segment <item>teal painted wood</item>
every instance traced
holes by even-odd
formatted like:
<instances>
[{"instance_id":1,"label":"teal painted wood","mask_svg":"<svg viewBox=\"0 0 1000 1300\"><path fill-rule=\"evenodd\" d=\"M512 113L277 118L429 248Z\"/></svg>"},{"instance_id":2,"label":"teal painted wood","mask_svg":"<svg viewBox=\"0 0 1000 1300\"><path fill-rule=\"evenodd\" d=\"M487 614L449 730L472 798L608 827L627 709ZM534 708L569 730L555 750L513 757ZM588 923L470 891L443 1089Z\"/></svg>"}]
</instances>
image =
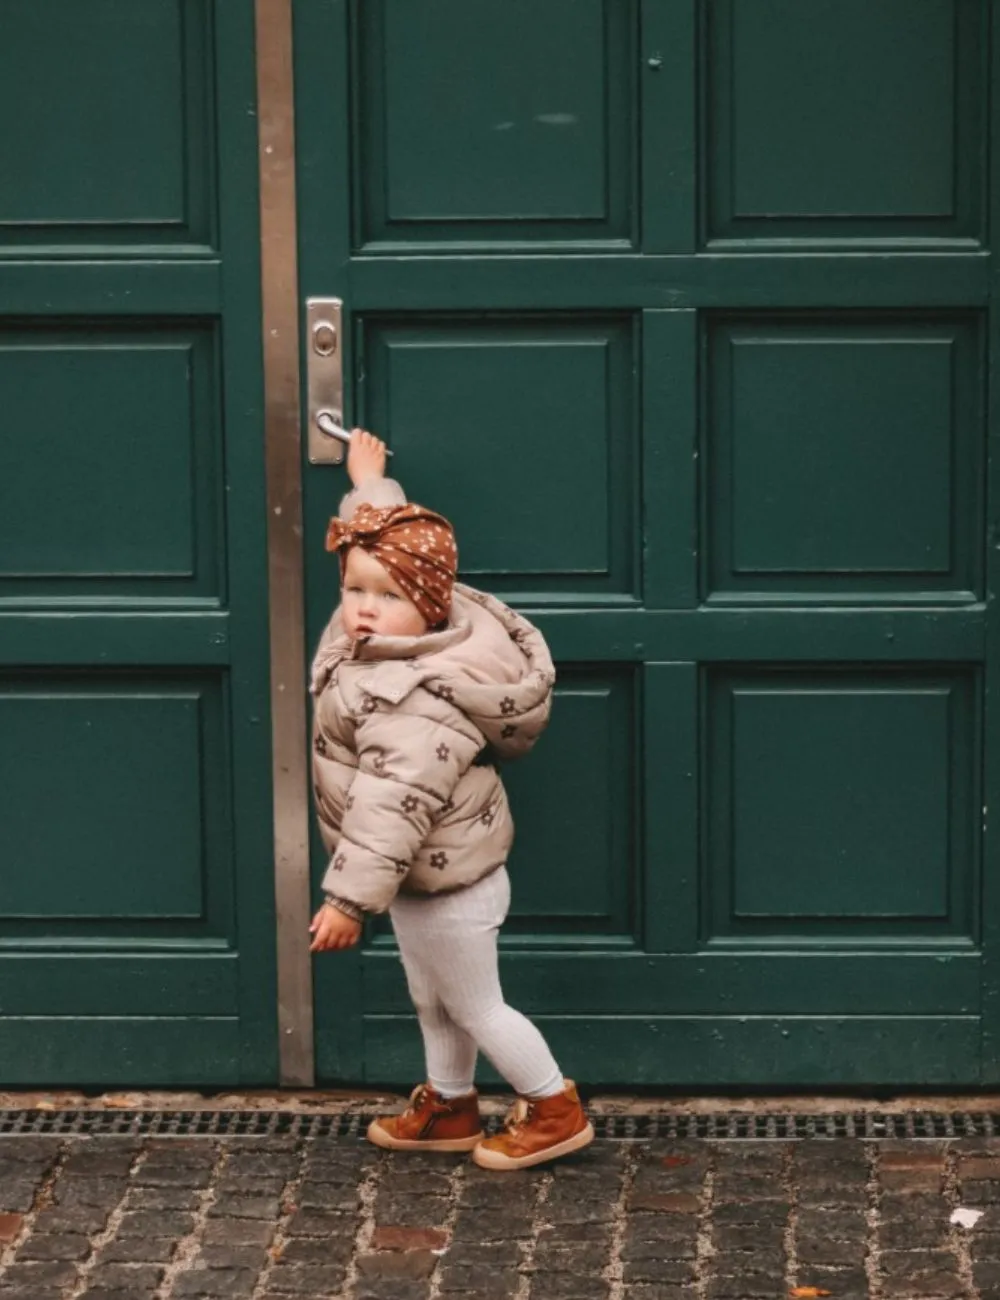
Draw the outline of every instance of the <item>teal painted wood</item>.
<instances>
[{"instance_id":1,"label":"teal painted wood","mask_svg":"<svg viewBox=\"0 0 1000 1300\"><path fill-rule=\"evenodd\" d=\"M905 316L853 315L713 318L706 341L705 407L713 413L704 434L703 516L711 522L703 553L703 587L709 599L733 600L820 597L826 602L940 603L942 597L971 602L981 596L983 374L980 314L924 319L912 312ZM799 413L807 407L815 410L805 429ZM754 490L760 480L768 482L767 494Z\"/></svg>"},{"instance_id":2,"label":"teal painted wood","mask_svg":"<svg viewBox=\"0 0 1000 1300\"><path fill-rule=\"evenodd\" d=\"M707 773L702 809L704 838L702 942L796 941L803 936L896 938L951 935L972 946L979 942L978 770L980 704L977 674L959 668L952 674L837 669L710 671L705 684Z\"/></svg>"},{"instance_id":3,"label":"teal painted wood","mask_svg":"<svg viewBox=\"0 0 1000 1300\"><path fill-rule=\"evenodd\" d=\"M589 1081L695 1086L975 1085L982 1076L979 1014L993 1027L979 946L990 941L991 866L982 851L980 804L990 802L993 626L984 493L988 331L993 288L985 225L988 12L978 1L835 5L807 18L793 0L708 5L626 0L605 32L605 86L629 85L636 112L628 164L611 132L603 168L614 191L601 212L594 203L591 120L564 154L576 171L538 168L545 145L529 139L518 157L486 132L519 73L506 55L512 45L545 52L562 5L509 8L502 37L487 43L495 6L478 0L416 29L402 0L300 13L300 126L304 291L340 293L352 320L348 391L353 414L390 435L406 486L455 516L471 575L506 594L540 623L569 686L565 722L553 721L551 764L520 771L521 835L512 863L519 909L503 940L508 996L542 1020L568 1070ZM403 1084L420 1071L419 1044L384 924L358 959L332 963L323 994L354 1014L322 1009L321 1070L356 1067L355 1078ZM442 101L414 87L444 85L456 61L468 82L461 116L432 131ZM340 479L310 471L308 536L317 547ZM314 632L334 597L334 580L311 549L310 601ZM555 73L530 88L583 120ZM614 807L639 792L633 836L617 833ZM562 527L547 531L532 468L546 482ZM597 4L581 9L581 64L592 55ZM640 237L608 216L633 193ZM341 96L320 68L331 59L354 78ZM600 246L586 225L598 219L621 244ZM616 734L607 733L603 700L615 702ZM594 734L592 772L577 761ZM558 827L575 848L558 860Z\"/></svg>"},{"instance_id":4,"label":"teal painted wood","mask_svg":"<svg viewBox=\"0 0 1000 1300\"><path fill-rule=\"evenodd\" d=\"M782 309L928 308L981 306L989 299L986 253L851 253L848 264L841 253L797 254L794 275L789 275L788 255L754 249L745 253L702 253L696 256L595 255L587 258L585 277L578 259L543 255L491 257L355 257L351 262L348 280L353 311L524 310L527 303L536 309L593 310L621 308Z\"/></svg>"},{"instance_id":5,"label":"teal painted wood","mask_svg":"<svg viewBox=\"0 0 1000 1300\"><path fill-rule=\"evenodd\" d=\"M801 1014L803 983L809 988L809 1012L813 1015L909 1016L976 1016L983 1007L978 950L970 945L965 951L915 954L888 942L879 950L860 941L832 952L819 943L780 953L716 951L660 954L638 951L531 951L526 936L504 936L501 960L504 982L512 1001L527 1013L565 1016L612 1015L627 1006L629 1014L669 1017L735 1016L749 1003L761 1014L788 1016ZM373 1015L405 1015L412 1012L401 968L393 952L371 951L365 961L367 1011Z\"/></svg>"},{"instance_id":6,"label":"teal painted wood","mask_svg":"<svg viewBox=\"0 0 1000 1300\"><path fill-rule=\"evenodd\" d=\"M699 748L699 671L696 663L647 663L643 676L643 744L641 777L644 799L643 879L643 949L650 953L690 953L699 947L699 814L701 779Z\"/></svg>"},{"instance_id":7,"label":"teal painted wood","mask_svg":"<svg viewBox=\"0 0 1000 1300\"><path fill-rule=\"evenodd\" d=\"M698 418L698 314L693 311L644 311L642 315L642 360L643 602L646 609L692 609L698 604Z\"/></svg>"},{"instance_id":8,"label":"teal painted wood","mask_svg":"<svg viewBox=\"0 0 1000 1300\"><path fill-rule=\"evenodd\" d=\"M193 329L97 323L91 320L69 328L7 328L0 343L0 383L8 394L7 415L12 427L33 429L31 450L20 439L8 438L0 448L0 596L19 597L27 588L35 598L120 598L126 602L174 597L226 603L222 508L222 429L216 378L219 362L214 327L208 320ZM115 419L109 419L108 393L115 393Z\"/></svg>"},{"instance_id":9,"label":"teal painted wood","mask_svg":"<svg viewBox=\"0 0 1000 1300\"><path fill-rule=\"evenodd\" d=\"M983 864L982 923L983 994L982 1083L993 1086L1000 1082L1000 875L995 868L998 858L998 823L996 813L1000 805L1000 607L996 601L1000 582L1000 411L996 379L1000 371L1000 312L994 309L989 315L985 359L989 380L985 438L987 467L985 477L986 496L984 545L986 581L990 596L986 609L983 729L983 793L981 820ZM996 243L996 215L1000 201L1000 98L994 93L991 103L989 146L991 226L991 245ZM990 54L991 86L1000 85L1000 45L994 25ZM993 264L989 282L995 302L1000 293L1000 268Z\"/></svg>"},{"instance_id":10,"label":"teal painted wood","mask_svg":"<svg viewBox=\"0 0 1000 1300\"><path fill-rule=\"evenodd\" d=\"M426 11L395 0L356 0L352 7L357 143L353 181L357 194L354 245L373 252L464 247L472 249L633 246L638 235L633 125L637 78L631 5L609 0L550 0L542 7L529 0L510 0L505 6L445 0ZM449 74L426 76L432 66Z\"/></svg>"},{"instance_id":11,"label":"teal painted wood","mask_svg":"<svg viewBox=\"0 0 1000 1300\"><path fill-rule=\"evenodd\" d=\"M136 609L134 604L115 602L111 610L98 613L88 608L68 610L51 601L37 609L11 601L7 606L0 602L0 666L83 666L98 664L107 667L173 665L177 666L228 665L232 657L230 611L215 609L211 600L198 612L168 603L166 609L148 608Z\"/></svg>"},{"instance_id":12,"label":"teal painted wood","mask_svg":"<svg viewBox=\"0 0 1000 1300\"><path fill-rule=\"evenodd\" d=\"M646 254L693 253L697 243L697 132L698 56L697 37L698 7L695 0L640 0L638 22L641 33L641 50L636 61L642 116L639 137L642 162L642 251Z\"/></svg>"},{"instance_id":13,"label":"teal painted wood","mask_svg":"<svg viewBox=\"0 0 1000 1300\"><path fill-rule=\"evenodd\" d=\"M278 1080L277 965L270 729L270 665L267 605L267 549L261 321L257 106L254 4L214 0L217 90L217 170L220 193L220 242L223 252L222 372L220 377L225 416L225 448L227 479L226 543L230 600L231 666L228 679L227 714L234 815L233 949L239 953L239 1079L247 1083Z\"/></svg>"},{"instance_id":14,"label":"teal painted wood","mask_svg":"<svg viewBox=\"0 0 1000 1300\"><path fill-rule=\"evenodd\" d=\"M780 610L742 606L717 609L707 605L692 611L585 611L540 609L532 614L551 642L556 658L562 661L643 660L745 661L762 663L769 660L808 661L820 657L834 661L979 661L984 653L986 621L981 606L955 609L936 607L932 610L787 608Z\"/></svg>"},{"instance_id":15,"label":"teal painted wood","mask_svg":"<svg viewBox=\"0 0 1000 1300\"><path fill-rule=\"evenodd\" d=\"M105 946L96 961L93 952L54 954L44 951L12 951L8 946L0 960L0 1007L17 1006L26 1017L141 1017L154 1007L160 1017L225 1017L238 1002L238 956L220 942L214 950L192 954L163 950L139 955Z\"/></svg>"},{"instance_id":16,"label":"teal painted wood","mask_svg":"<svg viewBox=\"0 0 1000 1300\"><path fill-rule=\"evenodd\" d=\"M140 1017L71 1016L61 1017L9 1017L0 1022L5 1086L16 1088L63 1087L117 1088L132 1081L159 1087L230 1087L240 1059L241 1039L237 1018L184 1015L175 1018L159 1015Z\"/></svg>"},{"instance_id":17,"label":"teal painted wood","mask_svg":"<svg viewBox=\"0 0 1000 1300\"><path fill-rule=\"evenodd\" d=\"M928 1086L968 1086L978 1081L979 1017L774 1017L757 1015L684 1019L616 1014L612 1016L534 1017L558 1059L582 1065L580 1082L590 1086L717 1088L722 1080L727 1087L784 1087L791 1077L836 1081L841 1087L905 1086L917 1077ZM372 1017L366 1028L369 1076L373 1084L393 1084L396 1080L418 1078L424 1069L416 1024L412 1017ZM494 1087L500 1081L490 1068L482 1068L481 1081Z\"/></svg>"},{"instance_id":18,"label":"teal painted wood","mask_svg":"<svg viewBox=\"0 0 1000 1300\"><path fill-rule=\"evenodd\" d=\"M641 725L638 675L628 666L599 669L589 666L560 665L552 721L545 741L528 762L508 765L503 771L516 827L516 844L509 861L514 900L504 935L535 934L593 937L595 944L607 938L638 945L641 941L642 905L638 736Z\"/></svg>"},{"instance_id":19,"label":"teal painted wood","mask_svg":"<svg viewBox=\"0 0 1000 1300\"><path fill-rule=\"evenodd\" d=\"M134 259L111 260L114 249L103 250L104 261L88 258L87 262L43 260L8 260L0 255L0 282L4 312L14 317L57 318L76 316L92 321L105 318L210 317L218 315L221 307L221 262L214 254L196 259L153 257L150 249Z\"/></svg>"},{"instance_id":20,"label":"teal painted wood","mask_svg":"<svg viewBox=\"0 0 1000 1300\"><path fill-rule=\"evenodd\" d=\"M754 5L724 0L706 7L705 86L707 195L705 236L713 243L797 242L805 246L892 243L979 243L983 233L984 191L982 168L986 90L986 6L980 3L910 4L905 0L887 0L875 10L860 0L849 0L833 9L813 11L790 0Z\"/></svg>"},{"instance_id":21,"label":"teal painted wood","mask_svg":"<svg viewBox=\"0 0 1000 1300\"><path fill-rule=\"evenodd\" d=\"M153 244L171 249L216 246L216 175L212 147L213 78L212 25L200 0L123 10L116 0L55 0L43 6L19 6L6 14L4 47L0 54L0 110L20 127L0 144L0 173L18 180L8 191L0 224L0 244L63 250L68 245L96 248ZM21 94L26 74L32 79L30 99ZM42 48L48 57L33 57Z\"/></svg>"},{"instance_id":22,"label":"teal painted wood","mask_svg":"<svg viewBox=\"0 0 1000 1300\"><path fill-rule=\"evenodd\" d=\"M0 225L0 365L9 365L7 444L19 453L2 476L7 527L0 605L4 890L0 928L0 1078L6 1085L226 1085L275 1082L277 1075L262 398L253 1L158 0L128 16L107 0L74 6L55 0L45 18L23 6L5 29L4 57L19 70L4 86L28 104L7 150L26 151ZM65 80L66 96L24 95L25 76Z\"/></svg>"},{"instance_id":23,"label":"teal painted wood","mask_svg":"<svg viewBox=\"0 0 1000 1300\"><path fill-rule=\"evenodd\" d=\"M628 318L552 317L527 314L486 321L474 317L421 319L415 327L366 316L363 336L365 380L362 417L369 427L388 430L398 463L407 465L406 489L414 500L433 500L448 483L452 520L463 541L462 571L467 580L518 601L545 602L638 603L640 585L638 542L640 521L638 426L631 377L637 366L637 338ZM573 495L551 492L567 463L573 465ZM511 420L510 394L518 394L519 416ZM545 532L526 525L548 514ZM490 491L482 491L484 468L489 474Z\"/></svg>"}]
</instances>

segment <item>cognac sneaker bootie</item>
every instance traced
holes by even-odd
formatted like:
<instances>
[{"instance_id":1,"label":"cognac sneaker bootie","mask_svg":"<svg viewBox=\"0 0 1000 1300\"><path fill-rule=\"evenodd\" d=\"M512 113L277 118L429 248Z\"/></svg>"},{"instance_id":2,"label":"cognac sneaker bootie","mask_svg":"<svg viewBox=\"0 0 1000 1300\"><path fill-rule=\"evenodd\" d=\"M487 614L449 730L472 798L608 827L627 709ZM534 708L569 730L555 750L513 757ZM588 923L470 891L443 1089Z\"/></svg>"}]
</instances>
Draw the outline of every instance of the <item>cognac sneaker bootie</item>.
<instances>
[{"instance_id":1,"label":"cognac sneaker bootie","mask_svg":"<svg viewBox=\"0 0 1000 1300\"><path fill-rule=\"evenodd\" d=\"M400 1151L464 1152L473 1150L484 1136L479 1113L478 1094L475 1090L453 1099L446 1099L427 1083L413 1090L408 1107L401 1115L374 1119L367 1131L368 1140L382 1148Z\"/></svg>"},{"instance_id":2,"label":"cognac sneaker bootie","mask_svg":"<svg viewBox=\"0 0 1000 1300\"><path fill-rule=\"evenodd\" d=\"M473 1160L484 1168L496 1170L513 1170L531 1166L571 1154L590 1144L595 1135L581 1104L575 1085L567 1079L562 1092L540 1099L519 1098L506 1122L506 1130L498 1136L481 1141L473 1151Z\"/></svg>"}]
</instances>

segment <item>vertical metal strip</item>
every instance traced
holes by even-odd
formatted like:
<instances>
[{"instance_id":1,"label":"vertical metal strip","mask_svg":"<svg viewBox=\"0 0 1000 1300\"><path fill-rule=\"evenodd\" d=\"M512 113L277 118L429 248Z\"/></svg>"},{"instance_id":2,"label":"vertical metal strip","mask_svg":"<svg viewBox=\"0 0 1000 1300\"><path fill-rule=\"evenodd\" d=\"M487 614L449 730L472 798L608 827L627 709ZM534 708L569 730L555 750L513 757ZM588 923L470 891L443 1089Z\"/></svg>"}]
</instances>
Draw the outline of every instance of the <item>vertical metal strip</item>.
<instances>
[{"instance_id":1,"label":"vertical metal strip","mask_svg":"<svg viewBox=\"0 0 1000 1300\"><path fill-rule=\"evenodd\" d=\"M268 555L272 741L278 977L278 1008L281 1084L288 1086L312 1086L314 1079L312 974L307 942L310 907L309 828L302 532L302 467L300 433L299 345L292 15L292 0L256 0L265 426L268 527Z\"/></svg>"}]
</instances>

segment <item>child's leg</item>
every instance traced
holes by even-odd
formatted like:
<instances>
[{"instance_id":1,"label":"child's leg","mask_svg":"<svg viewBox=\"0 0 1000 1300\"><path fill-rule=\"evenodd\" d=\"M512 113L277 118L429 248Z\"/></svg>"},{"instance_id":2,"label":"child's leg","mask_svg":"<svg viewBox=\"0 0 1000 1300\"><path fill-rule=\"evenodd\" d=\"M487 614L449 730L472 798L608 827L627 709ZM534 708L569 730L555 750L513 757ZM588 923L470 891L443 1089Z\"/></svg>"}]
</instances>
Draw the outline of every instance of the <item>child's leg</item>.
<instances>
[{"instance_id":1,"label":"child's leg","mask_svg":"<svg viewBox=\"0 0 1000 1300\"><path fill-rule=\"evenodd\" d=\"M391 906L390 915L398 943L411 998L416 1009L424 1043L427 1082L445 1098L461 1096L471 1091L474 1086L475 1068L478 1051L475 1041L454 1022L437 996L430 976L422 960L425 945L420 942L421 921L431 900L400 898Z\"/></svg>"},{"instance_id":2,"label":"child's leg","mask_svg":"<svg viewBox=\"0 0 1000 1300\"><path fill-rule=\"evenodd\" d=\"M505 1003L499 980L497 934L509 908L510 888L507 872L503 868L475 886L443 897L413 901L423 911L409 938L420 970L421 989L431 989L450 1018L483 1052L518 1094L529 1097L548 1097L562 1091L564 1078L541 1033L528 1019Z\"/></svg>"}]
</instances>

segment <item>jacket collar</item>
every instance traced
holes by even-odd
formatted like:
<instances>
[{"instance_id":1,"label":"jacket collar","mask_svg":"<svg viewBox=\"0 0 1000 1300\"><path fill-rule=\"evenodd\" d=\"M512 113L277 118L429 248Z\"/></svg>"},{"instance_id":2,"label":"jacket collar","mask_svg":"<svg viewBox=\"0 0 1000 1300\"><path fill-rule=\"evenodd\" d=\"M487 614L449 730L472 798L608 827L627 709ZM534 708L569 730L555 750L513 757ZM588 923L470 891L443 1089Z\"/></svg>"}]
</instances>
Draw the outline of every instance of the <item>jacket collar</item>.
<instances>
[{"instance_id":1,"label":"jacket collar","mask_svg":"<svg viewBox=\"0 0 1000 1300\"><path fill-rule=\"evenodd\" d=\"M374 635L347 642L348 647L347 658L368 662L389 659L415 658L437 653L465 641L473 630L468 618L459 618L457 622L450 624L444 629L414 637L395 637Z\"/></svg>"}]
</instances>

